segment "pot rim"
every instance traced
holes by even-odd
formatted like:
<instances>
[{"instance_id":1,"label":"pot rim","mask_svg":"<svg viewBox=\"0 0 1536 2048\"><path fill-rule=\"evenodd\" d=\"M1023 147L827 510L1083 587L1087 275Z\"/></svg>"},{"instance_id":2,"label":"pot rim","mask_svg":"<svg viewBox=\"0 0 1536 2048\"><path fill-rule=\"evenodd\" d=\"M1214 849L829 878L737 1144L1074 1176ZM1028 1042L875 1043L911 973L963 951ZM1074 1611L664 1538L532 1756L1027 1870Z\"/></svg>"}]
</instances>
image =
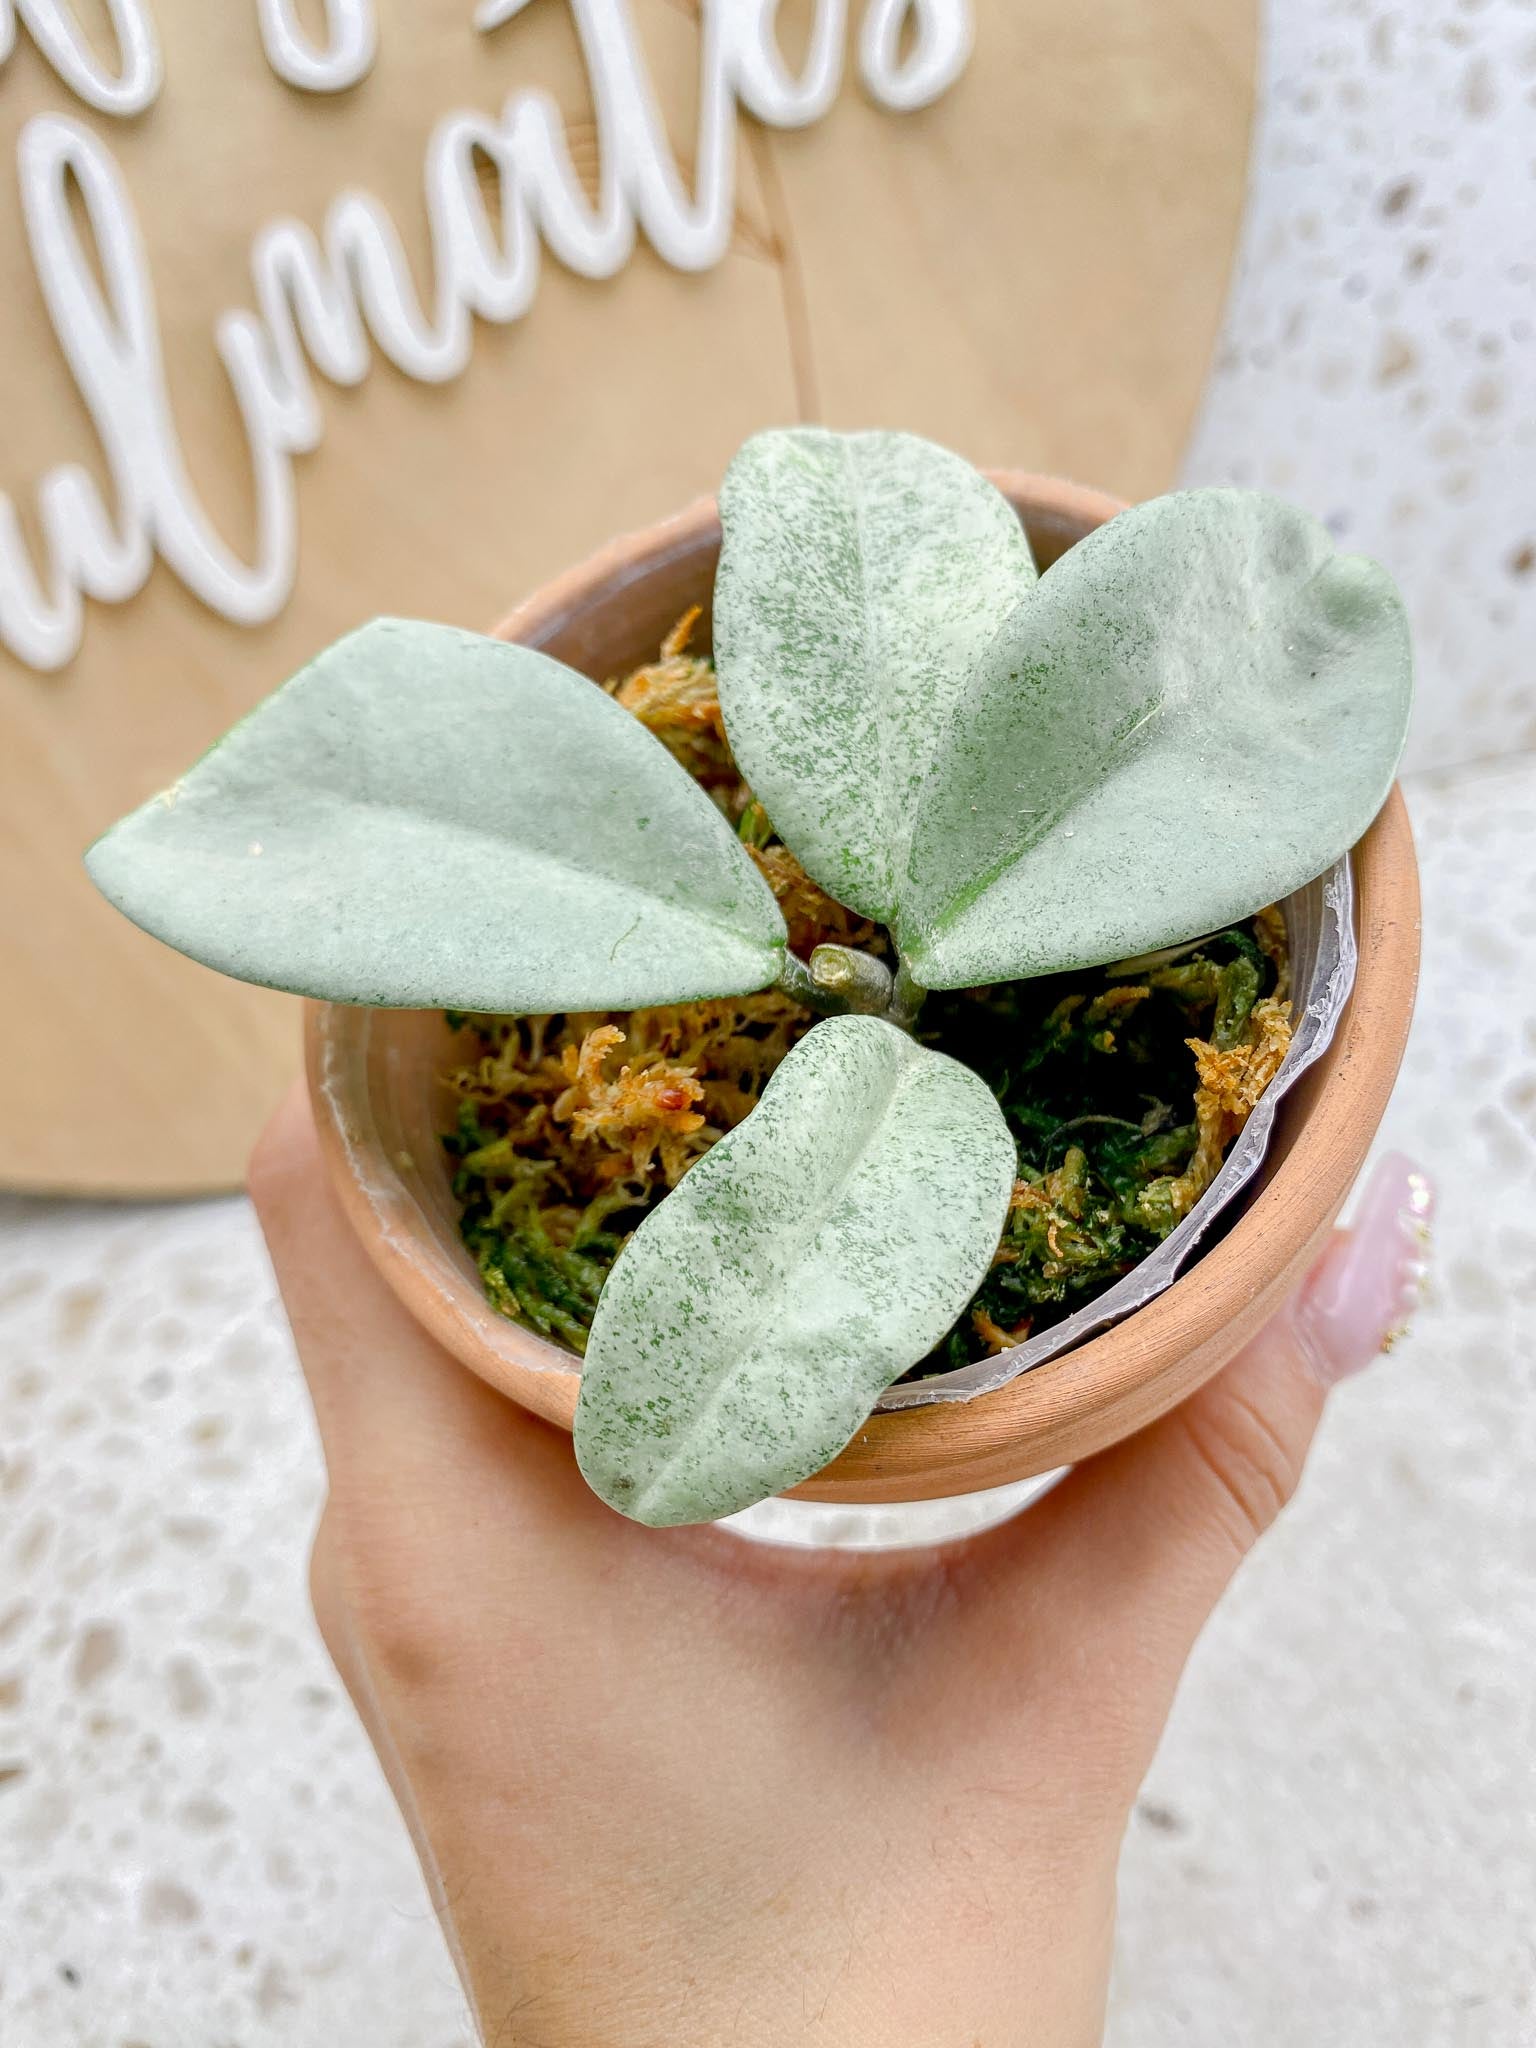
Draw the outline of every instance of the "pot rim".
<instances>
[{"instance_id":1,"label":"pot rim","mask_svg":"<svg viewBox=\"0 0 1536 2048\"><path fill-rule=\"evenodd\" d=\"M1417 876L1406 809L1397 786L1354 852L1359 959L1354 991L1331 1045L1279 1113L1297 1126L1290 1146L1273 1145L1254 1197L1219 1241L1200 1250L1166 1290L1106 1331L974 1398L877 1411L832 1464L793 1492L799 1498L863 1502L929 1498L995 1486L1074 1462L1142 1427L1183 1399L1231 1357L1297 1283L1335 1218L1362 1164L1396 1076L1412 1011L1419 933ZM575 1356L496 1314L470 1271L453 1290L427 1274L408 1227L380 1201L378 1175L393 1179L418 1219L421 1213L347 1088L347 1060L357 1066L379 1013L306 1002L305 1035L310 1088L330 1176L373 1262L402 1301L444 1346L499 1389L569 1429L581 1370ZM496 636L542 646L627 589L719 542L715 499L706 496L653 527L619 538L547 584L501 621ZM1119 501L1085 487L1025 472L987 471L1027 517L1033 536L1070 543L1123 508Z\"/></svg>"}]
</instances>

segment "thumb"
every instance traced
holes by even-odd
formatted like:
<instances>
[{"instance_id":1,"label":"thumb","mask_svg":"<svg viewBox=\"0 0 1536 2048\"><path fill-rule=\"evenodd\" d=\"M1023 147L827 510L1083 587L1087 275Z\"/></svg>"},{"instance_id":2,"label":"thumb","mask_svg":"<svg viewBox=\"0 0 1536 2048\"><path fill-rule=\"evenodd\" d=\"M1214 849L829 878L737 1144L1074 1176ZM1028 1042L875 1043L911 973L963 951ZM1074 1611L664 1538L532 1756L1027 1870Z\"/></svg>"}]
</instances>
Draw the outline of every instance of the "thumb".
<instances>
[{"instance_id":1,"label":"thumb","mask_svg":"<svg viewBox=\"0 0 1536 2048\"><path fill-rule=\"evenodd\" d=\"M1100 1673L1117 1694L1146 1704L1150 1754L1189 1651L1240 1561L1294 1494L1329 1389L1392 1347L1416 1306L1424 1277L1433 1197L1430 1182L1408 1159L1394 1153L1379 1162L1367 1185L1353 1228L1337 1232L1301 1287L1231 1365L1166 1418L1082 1466L1019 1524L1028 1541L1023 1567L1049 1585L1054 1620L1071 1631L1075 1655L1117 1667Z\"/></svg>"}]
</instances>

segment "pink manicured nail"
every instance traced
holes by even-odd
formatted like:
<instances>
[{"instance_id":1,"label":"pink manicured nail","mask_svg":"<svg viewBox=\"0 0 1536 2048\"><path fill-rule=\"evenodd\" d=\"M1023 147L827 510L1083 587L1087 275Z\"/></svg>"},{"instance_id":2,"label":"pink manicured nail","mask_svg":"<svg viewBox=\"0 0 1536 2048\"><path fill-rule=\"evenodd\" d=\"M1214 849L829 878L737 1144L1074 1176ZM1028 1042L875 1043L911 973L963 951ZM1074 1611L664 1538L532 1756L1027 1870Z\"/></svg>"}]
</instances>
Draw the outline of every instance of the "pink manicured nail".
<instances>
[{"instance_id":1,"label":"pink manicured nail","mask_svg":"<svg viewBox=\"0 0 1536 2048\"><path fill-rule=\"evenodd\" d=\"M1391 1349L1404 1333L1421 1299L1427 1277L1434 1190L1426 1174L1401 1154L1389 1154L1379 1162L1371 1176L1346 1243L1336 1249L1307 1284L1295 1313L1295 1326L1309 1364L1323 1385L1330 1386L1367 1366L1380 1353Z\"/></svg>"}]
</instances>

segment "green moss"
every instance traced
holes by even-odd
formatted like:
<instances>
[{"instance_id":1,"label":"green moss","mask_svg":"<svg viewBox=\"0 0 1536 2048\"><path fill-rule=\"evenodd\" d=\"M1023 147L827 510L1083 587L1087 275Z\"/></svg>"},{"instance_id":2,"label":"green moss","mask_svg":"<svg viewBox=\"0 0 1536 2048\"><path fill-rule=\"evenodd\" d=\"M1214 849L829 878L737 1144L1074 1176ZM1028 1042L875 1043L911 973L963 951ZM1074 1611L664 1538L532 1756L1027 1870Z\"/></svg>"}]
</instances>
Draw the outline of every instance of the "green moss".
<instances>
[{"instance_id":1,"label":"green moss","mask_svg":"<svg viewBox=\"0 0 1536 2048\"><path fill-rule=\"evenodd\" d=\"M507 1139L481 1120L473 1104L461 1104L457 1128L442 1141L457 1165L451 1188L462 1205L460 1226L464 1244L474 1257L489 1300L503 1315L583 1353L599 1294L624 1236L605 1229L606 1216L600 1201L592 1203L567 1246L554 1241L542 1220L540 1199L552 1169L515 1151Z\"/></svg>"},{"instance_id":2,"label":"green moss","mask_svg":"<svg viewBox=\"0 0 1536 2048\"><path fill-rule=\"evenodd\" d=\"M1037 1333L1082 1307L1151 1252L1180 1219L1167 1184L1188 1166L1198 1143L1193 1111L1196 1071L1187 1038L1208 1038L1223 1046L1238 1042L1256 1001L1274 987L1274 971L1247 926L1223 932L1176 962L1134 979L1089 972L927 998L917 1035L975 1068L995 1092L1018 1145L1020 1178L1039 1198L1011 1212L997 1263L948 1339L918 1372L952 1369L986 1355L990 1347L972 1317L977 1310L1000 1331ZM1139 1001L1124 1000L1131 988L1147 989Z\"/></svg>"}]
</instances>

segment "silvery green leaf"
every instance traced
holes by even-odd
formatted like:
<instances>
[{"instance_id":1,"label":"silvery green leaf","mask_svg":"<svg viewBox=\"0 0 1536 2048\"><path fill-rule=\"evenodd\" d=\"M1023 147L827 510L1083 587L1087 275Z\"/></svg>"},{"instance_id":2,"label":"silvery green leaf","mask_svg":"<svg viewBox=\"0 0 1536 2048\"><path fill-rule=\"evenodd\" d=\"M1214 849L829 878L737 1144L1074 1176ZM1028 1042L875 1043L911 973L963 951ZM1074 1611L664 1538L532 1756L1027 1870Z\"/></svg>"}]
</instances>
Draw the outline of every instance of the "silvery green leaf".
<instances>
[{"instance_id":1,"label":"silvery green leaf","mask_svg":"<svg viewBox=\"0 0 1536 2048\"><path fill-rule=\"evenodd\" d=\"M1402 602L1388 574L1368 558L1337 554L1324 527L1297 510L1259 493L1205 489L1160 498L1121 514L1066 553L1008 617L977 673L918 809L900 881L899 944L916 979L939 989L999 981L1114 960L1218 929L1309 882L1361 836L1387 795L1403 743L1411 699L1411 658Z\"/></svg>"},{"instance_id":2,"label":"silvery green leaf","mask_svg":"<svg viewBox=\"0 0 1536 2048\"><path fill-rule=\"evenodd\" d=\"M821 1468L856 1432L882 1390L924 1356L955 1321L985 1274L1001 1234L1016 1166L1015 1147L995 1098L975 1073L874 1017L839 1017L818 1024L785 1059L750 1115L711 1149L642 1223L614 1265L600 1298L584 1362L576 1422L576 1453L589 1484L616 1509L653 1526L711 1520L783 1490Z\"/></svg>"},{"instance_id":3,"label":"silvery green leaf","mask_svg":"<svg viewBox=\"0 0 1536 2048\"><path fill-rule=\"evenodd\" d=\"M844 434L806 428L761 433L744 445L728 469L720 494L723 544L714 597L714 645L723 715L736 759L777 829L812 876L841 901L868 917L891 921L911 816L940 736L1000 623L1036 578L1020 521L1005 498L961 457L902 432Z\"/></svg>"},{"instance_id":4,"label":"silvery green leaf","mask_svg":"<svg viewBox=\"0 0 1536 2048\"><path fill-rule=\"evenodd\" d=\"M184 953L237 978L339 1001L508 1012L621 1008L756 991L775 979L787 932L771 893L722 815L662 745L597 686L543 654L445 626L380 619L334 644L237 725L177 783L114 826L86 856L96 886L136 923Z\"/></svg>"}]
</instances>

